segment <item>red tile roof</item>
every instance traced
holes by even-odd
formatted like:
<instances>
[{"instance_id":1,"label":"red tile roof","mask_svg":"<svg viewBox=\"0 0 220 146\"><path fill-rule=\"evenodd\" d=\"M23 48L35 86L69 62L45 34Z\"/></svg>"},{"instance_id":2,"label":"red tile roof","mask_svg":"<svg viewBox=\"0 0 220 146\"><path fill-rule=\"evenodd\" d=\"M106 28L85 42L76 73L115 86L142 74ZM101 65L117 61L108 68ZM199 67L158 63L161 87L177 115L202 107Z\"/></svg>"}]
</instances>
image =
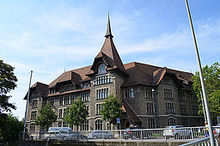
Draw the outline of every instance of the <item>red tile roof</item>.
<instances>
[{"instance_id":1,"label":"red tile roof","mask_svg":"<svg viewBox=\"0 0 220 146\"><path fill-rule=\"evenodd\" d=\"M140 63L136 62L132 62L124 65L125 71L130 76L126 78L123 84L123 86L127 86L140 84L144 85L153 86L159 84L160 82L163 78L166 73L173 74L177 77L177 79L187 82L192 82L191 78L194 74L182 71L178 71L173 69L169 69L165 67L160 67L147 64ZM68 71L62 74L57 78L49 84L49 88L53 87L58 83L68 81L72 81L75 83L79 83L85 81L89 81L91 78L87 76L88 71L89 72L94 72L90 70L91 66L87 66L85 67L84 67L73 70Z\"/></svg>"},{"instance_id":2,"label":"red tile roof","mask_svg":"<svg viewBox=\"0 0 220 146\"><path fill-rule=\"evenodd\" d=\"M95 58L93 64L91 68L91 70L95 71L100 60L104 60L103 61L107 66L107 70L117 69L122 72L126 74L126 72L123 64L118 53L113 41L112 36L111 38L110 36L106 38L104 43L100 51L96 57ZM91 74L93 73L89 73L87 74Z\"/></svg>"},{"instance_id":3,"label":"red tile roof","mask_svg":"<svg viewBox=\"0 0 220 146\"><path fill-rule=\"evenodd\" d=\"M130 77L126 78L124 84L123 82L123 86L137 85L138 84L147 85L151 86L158 85L163 78L166 73L172 74L174 75L180 80L188 82L192 82L191 77L192 79L193 74L191 73L186 72L182 71L178 71L173 69L169 69L165 67L160 67L147 64L140 63L136 62L132 62L124 65L127 73L129 76Z\"/></svg>"},{"instance_id":4,"label":"red tile roof","mask_svg":"<svg viewBox=\"0 0 220 146\"><path fill-rule=\"evenodd\" d=\"M53 87L58 83L69 81L73 81L75 84L79 85L80 83L80 81L85 81L90 80L90 77L86 76L86 75L90 70L91 66L88 66L84 67L72 70L65 72L62 74L57 78L49 84L49 88L52 88Z\"/></svg>"}]
</instances>

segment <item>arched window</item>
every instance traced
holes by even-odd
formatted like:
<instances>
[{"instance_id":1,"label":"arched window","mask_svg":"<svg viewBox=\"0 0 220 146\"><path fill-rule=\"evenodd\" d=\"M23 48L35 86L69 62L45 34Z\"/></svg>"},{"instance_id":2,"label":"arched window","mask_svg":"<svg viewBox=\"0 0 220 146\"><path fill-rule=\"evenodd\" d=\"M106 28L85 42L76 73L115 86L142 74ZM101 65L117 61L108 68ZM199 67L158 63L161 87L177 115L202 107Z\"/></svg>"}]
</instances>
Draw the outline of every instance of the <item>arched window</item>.
<instances>
[{"instance_id":1,"label":"arched window","mask_svg":"<svg viewBox=\"0 0 220 146\"><path fill-rule=\"evenodd\" d=\"M100 120L96 120L95 123L95 130L102 130L102 121Z\"/></svg>"},{"instance_id":2,"label":"arched window","mask_svg":"<svg viewBox=\"0 0 220 146\"><path fill-rule=\"evenodd\" d=\"M167 120L167 126L177 125L176 124L176 120L174 118L170 118L168 119Z\"/></svg>"},{"instance_id":3,"label":"arched window","mask_svg":"<svg viewBox=\"0 0 220 146\"><path fill-rule=\"evenodd\" d=\"M100 64L98 68L98 74L101 74L106 73L106 69L104 64Z\"/></svg>"}]
</instances>

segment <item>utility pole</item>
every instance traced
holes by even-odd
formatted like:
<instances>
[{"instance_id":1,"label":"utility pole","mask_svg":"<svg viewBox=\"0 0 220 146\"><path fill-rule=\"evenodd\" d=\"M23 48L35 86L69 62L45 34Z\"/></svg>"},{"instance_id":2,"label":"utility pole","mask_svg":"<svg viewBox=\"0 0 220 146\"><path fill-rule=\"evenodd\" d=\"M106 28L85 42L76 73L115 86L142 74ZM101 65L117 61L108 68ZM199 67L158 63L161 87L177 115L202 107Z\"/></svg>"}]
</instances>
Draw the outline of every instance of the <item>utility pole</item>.
<instances>
[{"instance_id":1,"label":"utility pole","mask_svg":"<svg viewBox=\"0 0 220 146\"><path fill-rule=\"evenodd\" d=\"M25 140L25 134L26 130L25 132L26 127L26 123L27 113L29 101L30 91L31 82L32 78L33 71L31 69L30 79L29 84L29 88L27 97L26 106L25 112L24 123L23 136L23 140Z\"/></svg>"},{"instance_id":2,"label":"utility pole","mask_svg":"<svg viewBox=\"0 0 220 146\"><path fill-rule=\"evenodd\" d=\"M212 125L210 115L209 109L209 105L207 99L206 91L203 75L201 64L198 48L195 34L193 25L191 16L189 7L188 2L188 0L185 0L188 14L189 19L192 33L193 38L194 42L195 49L196 53L197 59L199 70L200 79L202 88L203 98L204 96L205 109L207 117L209 132L211 145L214 146L215 146L215 143L214 138Z\"/></svg>"}]
</instances>

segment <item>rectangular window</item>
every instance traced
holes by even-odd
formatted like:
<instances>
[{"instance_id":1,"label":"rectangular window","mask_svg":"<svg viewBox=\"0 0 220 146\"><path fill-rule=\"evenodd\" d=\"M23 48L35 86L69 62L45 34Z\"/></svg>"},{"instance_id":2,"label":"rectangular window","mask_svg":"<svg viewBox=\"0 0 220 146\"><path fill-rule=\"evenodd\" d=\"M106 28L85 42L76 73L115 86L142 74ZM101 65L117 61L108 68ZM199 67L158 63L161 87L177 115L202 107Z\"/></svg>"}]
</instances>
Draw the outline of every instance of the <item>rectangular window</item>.
<instances>
[{"instance_id":1,"label":"rectangular window","mask_svg":"<svg viewBox=\"0 0 220 146\"><path fill-rule=\"evenodd\" d=\"M99 115L101 111L101 110L103 107L103 105L101 104L96 104L96 114Z\"/></svg>"},{"instance_id":2,"label":"rectangular window","mask_svg":"<svg viewBox=\"0 0 220 146\"><path fill-rule=\"evenodd\" d=\"M172 94L172 90L170 89L164 89L164 98L171 99L173 98Z\"/></svg>"},{"instance_id":3,"label":"rectangular window","mask_svg":"<svg viewBox=\"0 0 220 146\"><path fill-rule=\"evenodd\" d=\"M37 111L32 111L31 114L31 120L36 120L36 117Z\"/></svg>"},{"instance_id":4,"label":"rectangular window","mask_svg":"<svg viewBox=\"0 0 220 146\"><path fill-rule=\"evenodd\" d=\"M59 105L62 106L63 104L63 97L59 97Z\"/></svg>"},{"instance_id":5,"label":"rectangular window","mask_svg":"<svg viewBox=\"0 0 220 146\"><path fill-rule=\"evenodd\" d=\"M102 130L102 121L100 120L96 120L95 123L95 130Z\"/></svg>"},{"instance_id":6,"label":"rectangular window","mask_svg":"<svg viewBox=\"0 0 220 146\"><path fill-rule=\"evenodd\" d=\"M96 99L104 99L108 98L109 93L108 92L108 88L103 88L105 89L97 89L96 92Z\"/></svg>"},{"instance_id":7,"label":"rectangular window","mask_svg":"<svg viewBox=\"0 0 220 146\"><path fill-rule=\"evenodd\" d=\"M37 108L38 106L38 100L33 100L32 102L32 106L33 108Z\"/></svg>"},{"instance_id":8,"label":"rectangular window","mask_svg":"<svg viewBox=\"0 0 220 146\"><path fill-rule=\"evenodd\" d=\"M69 103L69 97L68 96L64 96L64 105L68 105Z\"/></svg>"},{"instance_id":9,"label":"rectangular window","mask_svg":"<svg viewBox=\"0 0 220 146\"><path fill-rule=\"evenodd\" d=\"M58 116L58 118L63 118L63 109L59 109Z\"/></svg>"},{"instance_id":10,"label":"rectangular window","mask_svg":"<svg viewBox=\"0 0 220 146\"><path fill-rule=\"evenodd\" d=\"M83 130L88 131L89 129L89 121L87 120L85 120L82 124L80 128L80 130Z\"/></svg>"},{"instance_id":11,"label":"rectangular window","mask_svg":"<svg viewBox=\"0 0 220 146\"><path fill-rule=\"evenodd\" d=\"M110 76L108 75L103 75L105 76L100 76L96 77L95 82L94 80L94 85L100 85L108 83L111 83L112 81Z\"/></svg>"},{"instance_id":12,"label":"rectangular window","mask_svg":"<svg viewBox=\"0 0 220 146\"><path fill-rule=\"evenodd\" d=\"M147 105L147 112L148 114L152 114L155 113L154 107L154 103L148 102Z\"/></svg>"},{"instance_id":13,"label":"rectangular window","mask_svg":"<svg viewBox=\"0 0 220 146\"><path fill-rule=\"evenodd\" d=\"M147 118L148 129L149 128L156 128L156 122L155 118Z\"/></svg>"},{"instance_id":14,"label":"rectangular window","mask_svg":"<svg viewBox=\"0 0 220 146\"><path fill-rule=\"evenodd\" d=\"M84 102L86 102L90 100L89 95L89 93L81 93L81 100Z\"/></svg>"},{"instance_id":15,"label":"rectangular window","mask_svg":"<svg viewBox=\"0 0 220 146\"><path fill-rule=\"evenodd\" d=\"M175 112L174 107L174 103L165 103L166 109L166 114L174 114Z\"/></svg>"},{"instance_id":16,"label":"rectangular window","mask_svg":"<svg viewBox=\"0 0 220 146\"><path fill-rule=\"evenodd\" d=\"M145 98L152 98L152 89L146 88L145 89Z\"/></svg>"},{"instance_id":17,"label":"rectangular window","mask_svg":"<svg viewBox=\"0 0 220 146\"><path fill-rule=\"evenodd\" d=\"M178 94L179 100L182 101L186 101L186 96L184 91L179 91Z\"/></svg>"},{"instance_id":18,"label":"rectangular window","mask_svg":"<svg viewBox=\"0 0 220 146\"><path fill-rule=\"evenodd\" d=\"M127 98L134 98L134 89L132 88L128 88L130 89L126 89L124 90L125 94L124 92L124 96L125 100Z\"/></svg>"}]
</instances>

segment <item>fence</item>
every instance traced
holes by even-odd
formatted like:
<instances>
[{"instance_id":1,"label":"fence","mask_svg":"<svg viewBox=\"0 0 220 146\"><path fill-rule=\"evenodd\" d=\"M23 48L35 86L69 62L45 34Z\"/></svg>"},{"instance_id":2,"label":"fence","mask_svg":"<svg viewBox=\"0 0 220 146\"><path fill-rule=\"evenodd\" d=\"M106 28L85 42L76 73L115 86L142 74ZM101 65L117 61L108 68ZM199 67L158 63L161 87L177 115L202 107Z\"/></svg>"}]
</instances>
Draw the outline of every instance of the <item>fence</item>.
<instances>
[{"instance_id":1,"label":"fence","mask_svg":"<svg viewBox=\"0 0 220 146\"><path fill-rule=\"evenodd\" d=\"M208 133L205 127L183 127L181 128L169 128L147 129L137 129L115 130L103 130L85 131L73 132L75 131L70 132L60 131L55 131L47 133L43 132L39 133L38 132L26 133L25 136L25 140L47 140L51 139L62 140L68 141L66 140L87 140L91 141L100 139L103 140L153 140L185 140L187 139L190 140L202 139L208 136ZM214 135L218 135L220 131L220 127L214 127Z\"/></svg>"},{"instance_id":2,"label":"fence","mask_svg":"<svg viewBox=\"0 0 220 146\"><path fill-rule=\"evenodd\" d=\"M180 145L181 146L202 146L200 145L204 146L202 145L208 146L212 145L210 143L210 139L211 138L207 137L205 138L204 138L194 141L184 144ZM219 146L220 141L218 141L219 135L215 135L214 139L215 141L215 145L218 146Z\"/></svg>"}]
</instances>

